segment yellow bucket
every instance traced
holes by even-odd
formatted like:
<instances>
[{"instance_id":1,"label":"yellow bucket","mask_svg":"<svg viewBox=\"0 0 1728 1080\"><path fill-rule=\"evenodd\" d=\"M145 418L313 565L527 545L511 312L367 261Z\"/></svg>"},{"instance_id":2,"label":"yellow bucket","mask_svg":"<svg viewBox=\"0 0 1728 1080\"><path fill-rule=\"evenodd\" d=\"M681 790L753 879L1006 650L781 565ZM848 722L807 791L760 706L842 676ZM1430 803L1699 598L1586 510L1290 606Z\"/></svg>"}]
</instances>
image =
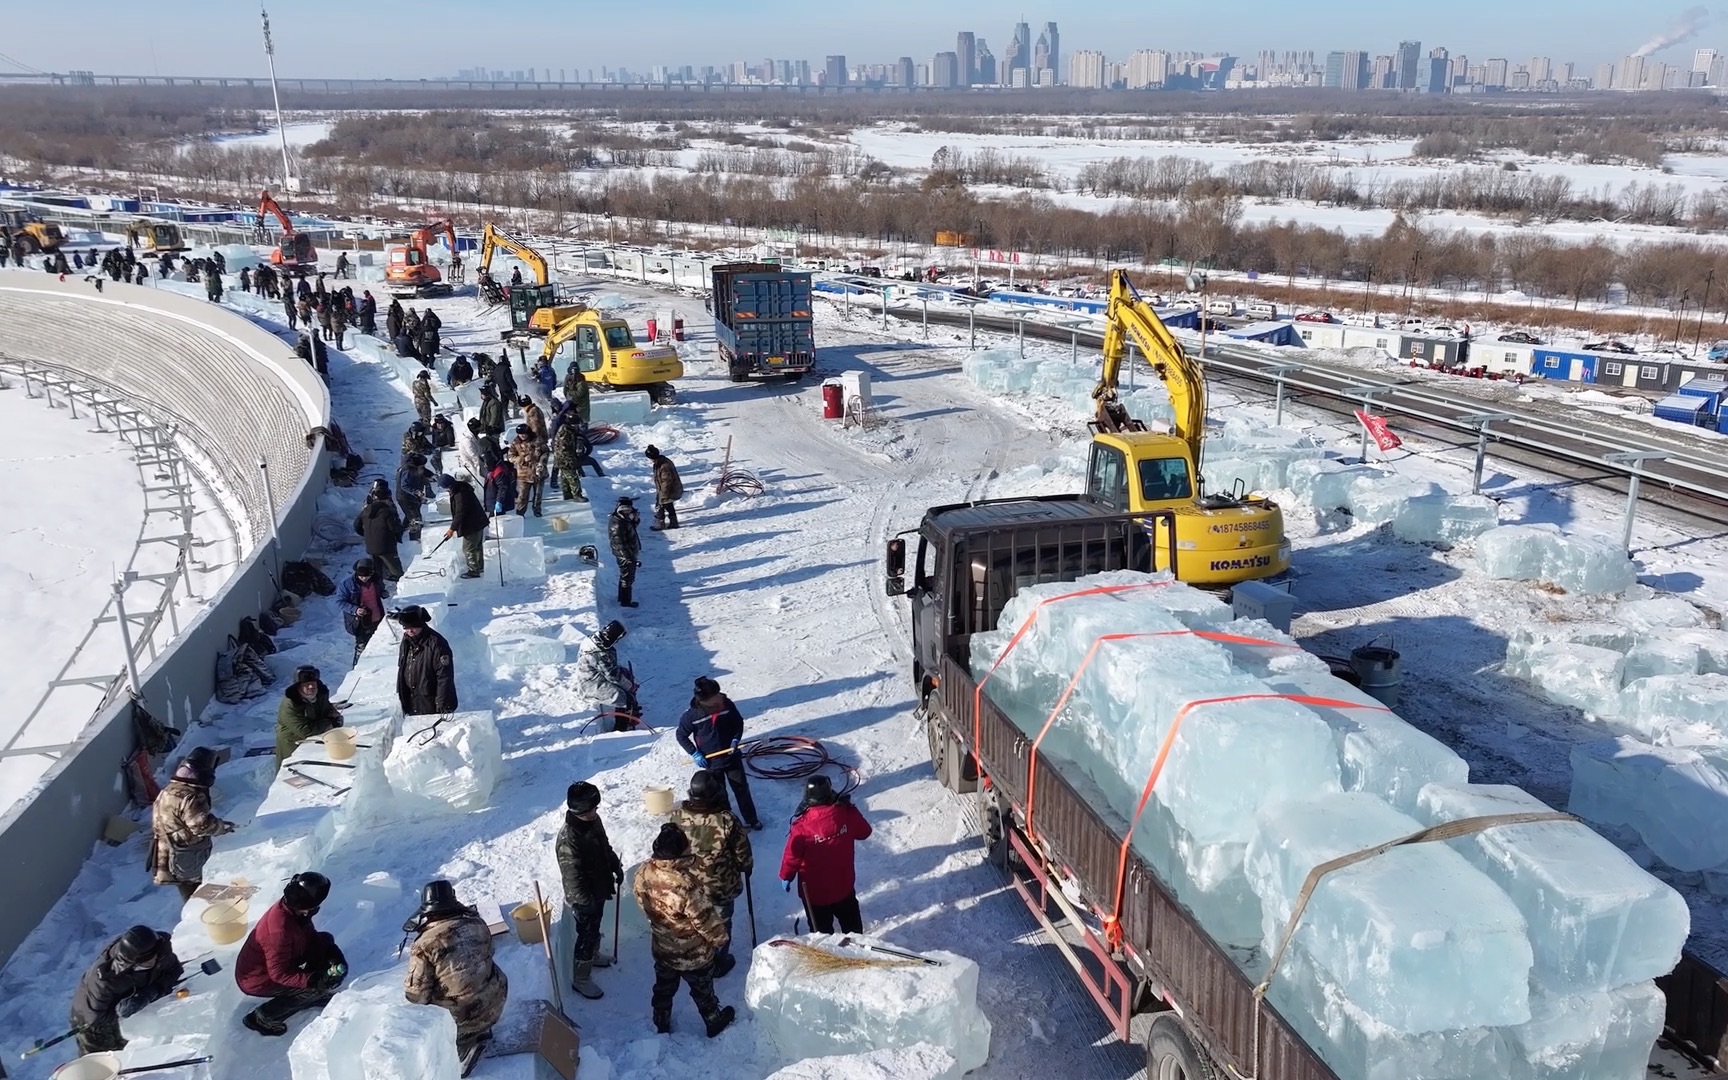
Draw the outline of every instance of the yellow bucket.
<instances>
[{"instance_id":1,"label":"yellow bucket","mask_svg":"<svg viewBox=\"0 0 1728 1080\"><path fill-rule=\"evenodd\" d=\"M202 912L201 920L212 942L217 945L228 945L243 939L248 931L247 912L248 906L246 900L217 902L210 905Z\"/></svg>"},{"instance_id":2,"label":"yellow bucket","mask_svg":"<svg viewBox=\"0 0 1728 1080\"><path fill-rule=\"evenodd\" d=\"M550 520L550 527L555 531L560 532L567 531L569 527L569 523L567 517L560 515L555 515Z\"/></svg>"},{"instance_id":3,"label":"yellow bucket","mask_svg":"<svg viewBox=\"0 0 1728 1080\"><path fill-rule=\"evenodd\" d=\"M343 761L353 757L356 751L354 734L351 730L339 727L326 732L322 738L329 758L333 761Z\"/></svg>"},{"instance_id":4,"label":"yellow bucket","mask_svg":"<svg viewBox=\"0 0 1728 1080\"><path fill-rule=\"evenodd\" d=\"M644 802L646 810L650 815L663 816L671 813L675 805L674 789L667 786L645 786L644 791Z\"/></svg>"},{"instance_id":5,"label":"yellow bucket","mask_svg":"<svg viewBox=\"0 0 1728 1080\"><path fill-rule=\"evenodd\" d=\"M524 944L539 944L544 940L540 920L542 908L538 902L528 902L518 905L511 911L511 916L517 938Z\"/></svg>"}]
</instances>

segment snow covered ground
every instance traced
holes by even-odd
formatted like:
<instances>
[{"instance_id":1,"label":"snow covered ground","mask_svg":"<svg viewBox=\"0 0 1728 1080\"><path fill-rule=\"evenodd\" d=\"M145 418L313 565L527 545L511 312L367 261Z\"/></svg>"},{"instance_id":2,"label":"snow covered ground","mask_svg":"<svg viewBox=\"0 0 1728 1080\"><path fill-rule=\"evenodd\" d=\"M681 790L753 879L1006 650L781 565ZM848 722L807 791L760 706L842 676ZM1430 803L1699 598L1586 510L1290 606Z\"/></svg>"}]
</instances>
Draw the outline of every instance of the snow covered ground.
<instances>
[{"instance_id":1,"label":"snow covered ground","mask_svg":"<svg viewBox=\"0 0 1728 1080\"><path fill-rule=\"evenodd\" d=\"M608 478L587 485L598 509L649 489L641 447L652 441L680 465L688 492L683 530L645 536L637 611L612 606L610 573L555 573L547 585L472 592L444 616L465 629L504 614L556 623L572 638L615 616L630 626L621 657L635 664L654 736L579 734L588 711L570 690L571 665L539 668L512 679L476 670L474 636L458 636L464 706L494 703L504 741L506 775L490 806L474 814L402 825L336 855L331 912L352 906L365 874L387 872L402 886L401 910L380 911L373 936L342 942L357 975L399 971L394 923L410 914L420 882L447 875L465 901L492 912L530 897L534 880L558 893L553 847L566 783L587 778L602 787L607 828L628 867L644 858L657 823L642 806L645 785L685 785L691 767L665 730L684 706L693 677L714 674L745 713L749 733L818 737L863 777L856 801L878 830L859 850L860 898L870 932L910 949L950 949L981 964L980 1000L995 1032L985 1080L1048 1074L1118 1079L1138 1075L1145 1054L1115 1041L1079 986L984 859L963 804L934 783L911 708L905 611L882 594L879 559L885 537L916 524L925 506L971 498L1078 489L1085 442L1084 418L1046 397L993 398L961 377L965 332L904 324L818 307L824 369L870 371L884 425L862 432L822 420L817 386L733 385L713 361L710 333L692 302L609 280L591 290L621 296L633 326L670 306L683 307L691 337L679 403L601 451ZM1563 805L1571 743L1598 735L1572 711L1543 703L1496 671L1508 631L1533 620L1581 617L1590 602L1482 577L1463 548L1447 551L1400 543L1344 517L1290 508L1286 522L1297 549L1298 637L1330 654L1391 634L1405 657L1403 715L1459 749L1477 781L1515 783ZM145 879L141 837L116 849L98 848L69 893L0 973L0 1043L12 1048L60 1031L71 987L102 943L135 921L174 926L181 906ZM654 1080L765 1076L777 1066L747 1019L711 1045L681 998L671 1039L650 1033L645 931L633 904L625 902L620 967L598 974L607 997L571 1006L586 1041L626 1077ZM394 471L397 438L412 416L404 389L378 365L337 354L331 359L334 413L380 475ZM1637 539L1644 579L1721 610L1728 602L1723 540L1690 536L1646 514ZM1505 521L1544 520L1610 533L1619 519L1613 497L1498 467L1487 480ZM757 780L753 786L768 831L754 835L756 927L763 937L789 929L796 903L773 886L786 821L800 794L797 783ZM317 663L336 684L351 648L329 600L315 600L269 662L281 677L299 663ZM239 747L267 743L276 693L244 706L212 708L190 743ZM1389 463L1402 475L1467 490L1469 455L1412 442ZM496 344L499 317L460 297L438 302L448 347L472 351ZM286 1040L247 1039L245 1060L216 1062L215 1077L286 1078ZM239 762L220 771L218 813L244 819L262 796L256 769ZM1727 904L1691 887L1696 946L1719 960L1728 936ZM499 952L517 1000L546 994L538 950L503 942ZM728 442L733 464L761 478L767 492L754 500L711 493ZM1214 393L1214 413L1270 423L1270 402L1260 395ZM1285 422L1350 448L1356 433L1291 408ZM316 554L336 577L355 555L351 536L320 528L329 541ZM332 522L351 520L364 489L330 489L319 509ZM484 1060L480 1078L527 1078L527 1058ZM742 1004L743 970L718 984L723 1003ZM33 1057L14 1076L43 1078L53 1064ZM1068 349L1028 342L1027 351L1065 360ZM197 955L204 942L180 940L181 955ZM1008 340L981 333L980 348Z\"/></svg>"}]
</instances>

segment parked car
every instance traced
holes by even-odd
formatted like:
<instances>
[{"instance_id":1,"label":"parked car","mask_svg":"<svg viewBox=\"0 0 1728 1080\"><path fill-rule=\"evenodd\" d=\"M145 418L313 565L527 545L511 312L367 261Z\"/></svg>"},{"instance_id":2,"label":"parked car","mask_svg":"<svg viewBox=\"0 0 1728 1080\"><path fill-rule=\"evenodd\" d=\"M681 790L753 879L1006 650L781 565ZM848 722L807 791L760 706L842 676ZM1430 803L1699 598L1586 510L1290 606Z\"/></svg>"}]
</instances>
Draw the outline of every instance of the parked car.
<instances>
[{"instance_id":1,"label":"parked car","mask_svg":"<svg viewBox=\"0 0 1728 1080\"><path fill-rule=\"evenodd\" d=\"M1636 354L1636 349L1622 342L1612 340L1585 344L1585 350L1595 352L1610 352L1624 354Z\"/></svg>"},{"instance_id":2,"label":"parked car","mask_svg":"<svg viewBox=\"0 0 1728 1080\"><path fill-rule=\"evenodd\" d=\"M1503 342L1536 345L1546 344L1544 340L1528 332L1522 331L1514 331L1499 335L1497 340Z\"/></svg>"},{"instance_id":3,"label":"parked car","mask_svg":"<svg viewBox=\"0 0 1728 1080\"><path fill-rule=\"evenodd\" d=\"M1182 311L1191 311L1198 310L1200 306L1199 302L1190 298L1178 298L1170 304L1172 309Z\"/></svg>"},{"instance_id":4,"label":"parked car","mask_svg":"<svg viewBox=\"0 0 1728 1080\"><path fill-rule=\"evenodd\" d=\"M1425 327L1425 323L1423 319L1412 317L1408 317L1400 321L1399 327L1402 331L1409 332L1419 332L1423 331Z\"/></svg>"},{"instance_id":5,"label":"parked car","mask_svg":"<svg viewBox=\"0 0 1728 1080\"><path fill-rule=\"evenodd\" d=\"M1252 301L1247 304L1246 312L1249 317L1264 320L1273 320L1277 318L1277 308L1274 303L1262 301Z\"/></svg>"},{"instance_id":6,"label":"parked car","mask_svg":"<svg viewBox=\"0 0 1728 1080\"><path fill-rule=\"evenodd\" d=\"M1235 315L1235 306L1234 301L1216 299L1206 302L1206 312L1211 315L1228 317Z\"/></svg>"},{"instance_id":7,"label":"parked car","mask_svg":"<svg viewBox=\"0 0 1728 1080\"><path fill-rule=\"evenodd\" d=\"M1453 326L1446 324L1439 324L1427 328L1426 332L1431 335L1449 337L1455 337L1459 336L1458 330Z\"/></svg>"},{"instance_id":8,"label":"parked car","mask_svg":"<svg viewBox=\"0 0 1728 1080\"><path fill-rule=\"evenodd\" d=\"M1711 362L1728 362L1728 341L1714 343L1707 352L1707 360Z\"/></svg>"},{"instance_id":9,"label":"parked car","mask_svg":"<svg viewBox=\"0 0 1728 1080\"><path fill-rule=\"evenodd\" d=\"M1313 311L1299 314L1295 316L1296 321L1319 323L1333 323L1337 321L1333 315L1324 311Z\"/></svg>"}]
</instances>

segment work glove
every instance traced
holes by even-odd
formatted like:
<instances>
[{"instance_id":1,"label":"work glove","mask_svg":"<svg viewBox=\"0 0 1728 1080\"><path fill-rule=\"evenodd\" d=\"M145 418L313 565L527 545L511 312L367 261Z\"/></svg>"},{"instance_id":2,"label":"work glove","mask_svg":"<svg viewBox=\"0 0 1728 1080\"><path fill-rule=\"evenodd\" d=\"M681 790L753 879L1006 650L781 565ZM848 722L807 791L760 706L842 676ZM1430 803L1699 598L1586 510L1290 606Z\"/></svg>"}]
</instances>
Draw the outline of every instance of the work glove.
<instances>
[{"instance_id":1,"label":"work glove","mask_svg":"<svg viewBox=\"0 0 1728 1080\"><path fill-rule=\"evenodd\" d=\"M789 894L792 890L792 881L783 879L782 881L783 891Z\"/></svg>"},{"instance_id":2,"label":"work glove","mask_svg":"<svg viewBox=\"0 0 1728 1080\"><path fill-rule=\"evenodd\" d=\"M504 511L501 501L494 504L494 515L501 515Z\"/></svg>"},{"instance_id":3,"label":"work glove","mask_svg":"<svg viewBox=\"0 0 1728 1080\"><path fill-rule=\"evenodd\" d=\"M690 756L695 765L700 768L706 768L709 763L705 755L699 751L693 751Z\"/></svg>"},{"instance_id":4,"label":"work glove","mask_svg":"<svg viewBox=\"0 0 1728 1080\"><path fill-rule=\"evenodd\" d=\"M620 867L614 867L613 872L613 878L616 884L622 885L624 878L624 870Z\"/></svg>"},{"instance_id":5,"label":"work glove","mask_svg":"<svg viewBox=\"0 0 1728 1080\"><path fill-rule=\"evenodd\" d=\"M850 793L842 793L837 796L837 803L841 805L850 806L852 805L852 801Z\"/></svg>"},{"instance_id":6,"label":"work glove","mask_svg":"<svg viewBox=\"0 0 1728 1080\"><path fill-rule=\"evenodd\" d=\"M735 739L731 741L730 747L732 751L736 752L740 745L740 739Z\"/></svg>"},{"instance_id":7,"label":"work glove","mask_svg":"<svg viewBox=\"0 0 1728 1080\"><path fill-rule=\"evenodd\" d=\"M222 821L219 826L218 835L227 835L236 831L237 826L234 822L228 821Z\"/></svg>"}]
</instances>

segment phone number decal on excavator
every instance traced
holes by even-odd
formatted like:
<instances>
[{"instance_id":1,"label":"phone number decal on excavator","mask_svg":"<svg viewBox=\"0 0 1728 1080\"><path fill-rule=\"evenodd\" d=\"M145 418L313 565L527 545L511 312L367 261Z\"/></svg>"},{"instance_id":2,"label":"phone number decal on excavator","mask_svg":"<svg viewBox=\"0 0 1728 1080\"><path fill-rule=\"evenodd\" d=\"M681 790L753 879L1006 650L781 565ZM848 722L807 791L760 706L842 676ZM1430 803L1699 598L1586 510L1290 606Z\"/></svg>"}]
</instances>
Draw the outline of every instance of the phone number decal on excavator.
<instances>
[{"instance_id":1,"label":"phone number decal on excavator","mask_svg":"<svg viewBox=\"0 0 1728 1080\"><path fill-rule=\"evenodd\" d=\"M1231 523L1210 525L1210 531L1214 533L1234 533L1265 530L1269 529L1273 523L1268 519L1260 519Z\"/></svg>"},{"instance_id":2,"label":"phone number decal on excavator","mask_svg":"<svg viewBox=\"0 0 1728 1080\"><path fill-rule=\"evenodd\" d=\"M1215 571L1264 569L1273 565L1273 558L1269 556L1256 556L1242 559L1213 560L1210 564L1210 570Z\"/></svg>"}]
</instances>

